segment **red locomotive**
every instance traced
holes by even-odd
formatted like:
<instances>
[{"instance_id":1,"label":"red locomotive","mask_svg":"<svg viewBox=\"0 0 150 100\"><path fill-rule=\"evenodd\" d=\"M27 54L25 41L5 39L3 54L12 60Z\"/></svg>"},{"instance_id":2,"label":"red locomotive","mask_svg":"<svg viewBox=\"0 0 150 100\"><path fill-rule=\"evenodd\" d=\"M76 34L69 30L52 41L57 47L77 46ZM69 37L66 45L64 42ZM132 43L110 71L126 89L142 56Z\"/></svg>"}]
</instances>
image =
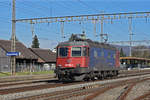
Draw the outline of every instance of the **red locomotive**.
<instances>
[{"instance_id":1,"label":"red locomotive","mask_svg":"<svg viewBox=\"0 0 150 100\"><path fill-rule=\"evenodd\" d=\"M57 61L56 68L55 72L57 76L60 81L69 80L92 80L99 79L107 77L114 76L118 75L119 61L119 54L118 50L114 47L110 45L102 43L94 42L90 40L78 40L76 41L69 41L60 43L57 47Z\"/></svg>"}]
</instances>

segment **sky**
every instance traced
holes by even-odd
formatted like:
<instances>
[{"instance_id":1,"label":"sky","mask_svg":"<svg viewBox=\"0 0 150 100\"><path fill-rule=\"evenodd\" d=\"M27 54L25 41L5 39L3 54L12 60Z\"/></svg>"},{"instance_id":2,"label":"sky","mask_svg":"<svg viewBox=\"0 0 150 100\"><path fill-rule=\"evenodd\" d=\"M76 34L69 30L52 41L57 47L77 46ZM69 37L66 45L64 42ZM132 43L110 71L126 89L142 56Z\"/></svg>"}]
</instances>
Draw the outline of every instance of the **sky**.
<instances>
[{"instance_id":1,"label":"sky","mask_svg":"<svg viewBox=\"0 0 150 100\"><path fill-rule=\"evenodd\" d=\"M48 17L70 16L77 15L88 15L92 14L111 13L135 12L146 12L150 11L150 1L148 0L16 0L16 19ZM89 38L95 41L100 41L100 37L95 37L94 28L94 24L90 21L84 21L80 22L68 22L64 23L64 32L65 38L61 38L62 36L61 34L60 23L47 23L35 24L34 27L34 33L38 36L40 44L40 48L48 48L52 49L60 42L68 40L68 39L72 33L79 34L84 30L86 33L87 38ZM107 20L104 24L104 33L108 33L108 40L109 42L114 41L129 41L128 20L123 19L121 20L113 20L113 23L107 22ZM11 31L12 31L11 27L12 9L12 0L0 0L0 39L9 40L11 36ZM134 19L132 20L132 24L133 40L149 40L150 34L150 18L146 19L148 20L144 19ZM23 43L28 47L30 47L32 43L32 39L31 26L29 23L25 23L17 22L16 25L16 35L19 41ZM96 34L99 35L100 33L100 22L96 22Z\"/></svg>"}]
</instances>

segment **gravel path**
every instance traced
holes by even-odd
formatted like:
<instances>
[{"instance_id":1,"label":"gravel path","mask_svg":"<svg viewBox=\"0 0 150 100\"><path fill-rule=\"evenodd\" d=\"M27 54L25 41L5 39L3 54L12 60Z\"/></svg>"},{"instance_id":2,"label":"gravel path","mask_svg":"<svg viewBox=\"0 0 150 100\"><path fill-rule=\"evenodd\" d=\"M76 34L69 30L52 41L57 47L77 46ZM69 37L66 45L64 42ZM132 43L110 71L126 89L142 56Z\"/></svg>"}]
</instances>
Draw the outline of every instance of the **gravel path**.
<instances>
[{"instance_id":1,"label":"gravel path","mask_svg":"<svg viewBox=\"0 0 150 100\"><path fill-rule=\"evenodd\" d=\"M67 99L65 100L83 100L88 96L92 94L87 94L89 95L86 95L75 97Z\"/></svg>"},{"instance_id":2,"label":"gravel path","mask_svg":"<svg viewBox=\"0 0 150 100\"><path fill-rule=\"evenodd\" d=\"M124 90L124 89L126 86L127 85L119 87L118 87L110 90L99 96L93 99L94 100L117 100L117 99Z\"/></svg>"},{"instance_id":3,"label":"gravel path","mask_svg":"<svg viewBox=\"0 0 150 100\"><path fill-rule=\"evenodd\" d=\"M27 84L15 85L7 87L1 87L0 90L6 89L10 89L23 87L26 88L24 87L33 86L39 85L48 84L45 82L41 82L39 83L35 83Z\"/></svg>"},{"instance_id":4,"label":"gravel path","mask_svg":"<svg viewBox=\"0 0 150 100\"><path fill-rule=\"evenodd\" d=\"M140 83L133 87L133 88L127 97L126 100L133 100L137 97L138 97L147 92L150 91L150 80L146 80L148 81L145 81L141 83Z\"/></svg>"},{"instance_id":5,"label":"gravel path","mask_svg":"<svg viewBox=\"0 0 150 100\"><path fill-rule=\"evenodd\" d=\"M148 92L149 90L150 92L150 80L148 80L141 83L139 83L135 86L133 88L127 96L125 100L134 100L135 98L140 96ZM120 87L119 87L112 89L97 97L92 100L118 100L118 98L121 94L121 92L122 94L127 86L127 85Z\"/></svg>"}]
</instances>

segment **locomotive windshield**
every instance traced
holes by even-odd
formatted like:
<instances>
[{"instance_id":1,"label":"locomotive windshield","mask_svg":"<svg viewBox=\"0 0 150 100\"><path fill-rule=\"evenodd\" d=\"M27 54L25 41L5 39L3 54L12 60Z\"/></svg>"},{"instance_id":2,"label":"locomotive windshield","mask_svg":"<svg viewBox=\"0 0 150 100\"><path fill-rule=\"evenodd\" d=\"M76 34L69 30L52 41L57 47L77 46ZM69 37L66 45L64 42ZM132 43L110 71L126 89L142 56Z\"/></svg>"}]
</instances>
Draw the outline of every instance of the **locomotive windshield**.
<instances>
[{"instance_id":1,"label":"locomotive windshield","mask_svg":"<svg viewBox=\"0 0 150 100\"><path fill-rule=\"evenodd\" d=\"M71 47L71 56L74 57L88 56L89 55L88 52L89 54L88 50L89 52L88 47ZM57 48L57 56L62 57L68 57L69 51L70 50L69 47L61 47Z\"/></svg>"},{"instance_id":2,"label":"locomotive windshield","mask_svg":"<svg viewBox=\"0 0 150 100\"><path fill-rule=\"evenodd\" d=\"M59 51L58 56L63 57L67 57L68 53L68 48L64 47L62 47L58 49L58 53Z\"/></svg>"},{"instance_id":3,"label":"locomotive windshield","mask_svg":"<svg viewBox=\"0 0 150 100\"><path fill-rule=\"evenodd\" d=\"M81 56L81 47L72 47L72 57L77 57Z\"/></svg>"},{"instance_id":4,"label":"locomotive windshield","mask_svg":"<svg viewBox=\"0 0 150 100\"><path fill-rule=\"evenodd\" d=\"M72 57L77 57L84 56L88 56L88 48L86 47L72 47Z\"/></svg>"}]
</instances>

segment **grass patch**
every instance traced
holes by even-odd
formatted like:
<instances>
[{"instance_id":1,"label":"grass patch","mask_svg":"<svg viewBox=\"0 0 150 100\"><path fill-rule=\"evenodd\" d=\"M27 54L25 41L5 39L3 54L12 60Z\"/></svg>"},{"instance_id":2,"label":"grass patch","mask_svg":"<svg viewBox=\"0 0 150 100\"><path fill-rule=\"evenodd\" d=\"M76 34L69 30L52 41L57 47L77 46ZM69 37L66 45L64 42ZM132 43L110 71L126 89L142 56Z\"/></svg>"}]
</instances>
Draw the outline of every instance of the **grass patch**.
<instances>
[{"instance_id":1,"label":"grass patch","mask_svg":"<svg viewBox=\"0 0 150 100\"><path fill-rule=\"evenodd\" d=\"M12 74L9 72L0 72L0 77L9 76Z\"/></svg>"},{"instance_id":2,"label":"grass patch","mask_svg":"<svg viewBox=\"0 0 150 100\"><path fill-rule=\"evenodd\" d=\"M48 74L53 74L55 72L51 70L49 71L44 71L36 72L32 72L33 75L37 75Z\"/></svg>"},{"instance_id":3,"label":"grass patch","mask_svg":"<svg viewBox=\"0 0 150 100\"><path fill-rule=\"evenodd\" d=\"M53 74L55 72L51 70L49 71L44 71L32 72L32 75L44 75ZM11 73L9 72L0 72L0 77L11 76ZM17 76L22 75L31 75L31 73L29 72L16 72L16 74Z\"/></svg>"},{"instance_id":4,"label":"grass patch","mask_svg":"<svg viewBox=\"0 0 150 100\"><path fill-rule=\"evenodd\" d=\"M16 75L30 75L30 72L17 72Z\"/></svg>"}]
</instances>

